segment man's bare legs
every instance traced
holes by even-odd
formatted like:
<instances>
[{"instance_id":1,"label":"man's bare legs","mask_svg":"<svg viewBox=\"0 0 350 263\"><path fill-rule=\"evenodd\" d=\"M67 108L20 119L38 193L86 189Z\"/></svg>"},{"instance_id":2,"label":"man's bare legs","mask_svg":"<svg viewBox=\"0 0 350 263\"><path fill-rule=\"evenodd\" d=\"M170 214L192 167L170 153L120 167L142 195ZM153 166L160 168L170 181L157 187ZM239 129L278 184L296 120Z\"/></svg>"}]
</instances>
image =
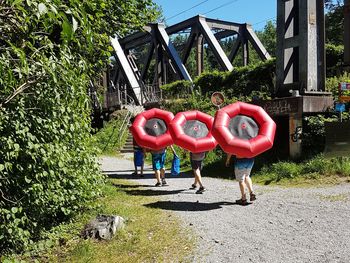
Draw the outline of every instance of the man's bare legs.
<instances>
[{"instance_id":1,"label":"man's bare legs","mask_svg":"<svg viewBox=\"0 0 350 263\"><path fill-rule=\"evenodd\" d=\"M143 177L144 164L142 164L141 168L141 172L140 176Z\"/></svg>"},{"instance_id":2,"label":"man's bare legs","mask_svg":"<svg viewBox=\"0 0 350 263\"><path fill-rule=\"evenodd\" d=\"M247 186L250 196L250 201L254 201L256 198L255 194L253 192L252 180L251 180L250 176L245 176L244 180L240 181L239 180L239 185L242 198L241 196L242 201L243 200L246 200L246 194L245 189Z\"/></svg>"},{"instance_id":3,"label":"man's bare legs","mask_svg":"<svg viewBox=\"0 0 350 263\"><path fill-rule=\"evenodd\" d=\"M256 200L256 196L253 191L252 181L250 177L251 176L247 176L245 179L245 182L249 191L250 197L250 201L254 201Z\"/></svg>"},{"instance_id":4,"label":"man's bare legs","mask_svg":"<svg viewBox=\"0 0 350 263\"><path fill-rule=\"evenodd\" d=\"M193 169L194 177L195 175L195 180L194 185L198 185L196 184L198 183L200 187L203 187L202 182L200 170L198 167L197 169Z\"/></svg>"},{"instance_id":5,"label":"man's bare legs","mask_svg":"<svg viewBox=\"0 0 350 263\"><path fill-rule=\"evenodd\" d=\"M248 189L250 194L253 192L252 181L250 177L251 176L246 176L245 179L245 183Z\"/></svg>"},{"instance_id":6,"label":"man's bare legs","mask_svg":"<svg viewBox=\"0 0 350 263\"><path fill-rule=\"evenodd\" d=\"M245 191L246 185L244 181L244 180L240 181L239 182L239 186L241 194L241 198L242 200L246 200L246 195Z\"/></svg>"},{"instance_id":7,"label":"man's bare legs","mask_svg":"<svg viewBox=\"0 0 350 263\"><path fill-rule=\"evenodd\" d=\"M193 184L191 189L195 189L197 184L198 183L200 187L199 188L196 192L196 194L202 194L205 190L206 192L206 190L202 183L201 172L201 171L198 167L197 169L193 169L194 177L195 175L195 180L194 184Z\"/></svg>"},{"instance_id":8,"label":"man's bare legs","mask_svg":"<svg viewBox=\"0 0 350 263\"><path fill-rule=\"evenodd\" d=\"M161 168L160 173L161 180L162 186L167 186L168 185L165 179L165 168Z\"/></svg>"},{"instance_id":9,"label":"man's bare legs","mask_svg":"<svg viewBox=\"0 0 350 263\"><path fill-rule=\"evenodd\" d=\"M155 170L155 176L157 181L157 185L159 183L160 185L161 181L161 174L160 170Z\"/></svg>"},{"instance_id":10,"label":"man's bare legs","mask_svg":"<svg viewBox=\"0 0 350 263\"><path fill-rule=\"evenodd\" d=\"M161 168L160 172L160 176L163 180L165 177L165 169L163 168Z\"/></svg>"}]
</instances>

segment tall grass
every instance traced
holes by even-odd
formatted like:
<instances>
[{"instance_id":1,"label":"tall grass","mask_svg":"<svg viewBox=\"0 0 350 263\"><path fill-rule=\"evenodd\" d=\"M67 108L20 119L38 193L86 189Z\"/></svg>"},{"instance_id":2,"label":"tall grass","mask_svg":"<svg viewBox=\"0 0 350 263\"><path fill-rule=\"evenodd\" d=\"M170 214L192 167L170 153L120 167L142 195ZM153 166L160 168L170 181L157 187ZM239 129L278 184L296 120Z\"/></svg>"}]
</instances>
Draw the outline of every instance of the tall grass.
<instances>
[{"instance_id":1,"label":"tall grass","mask_svg":"<svg viewBox=\"0 0 350 263\"><path fill-rule=\"evenodd\" d=\"M350 176L350 158L348 157L325 158L324 156L320 155L308 160L300 163L288 162L281 162L275 163L271 165L265 166L259 171L256 174L257 181L263 182L267 184L274 182L278 182L282 180L286 180L293 179L297 180L308 179L317 179L331 177L346 177Z\"/></svg>"}]
</instances>

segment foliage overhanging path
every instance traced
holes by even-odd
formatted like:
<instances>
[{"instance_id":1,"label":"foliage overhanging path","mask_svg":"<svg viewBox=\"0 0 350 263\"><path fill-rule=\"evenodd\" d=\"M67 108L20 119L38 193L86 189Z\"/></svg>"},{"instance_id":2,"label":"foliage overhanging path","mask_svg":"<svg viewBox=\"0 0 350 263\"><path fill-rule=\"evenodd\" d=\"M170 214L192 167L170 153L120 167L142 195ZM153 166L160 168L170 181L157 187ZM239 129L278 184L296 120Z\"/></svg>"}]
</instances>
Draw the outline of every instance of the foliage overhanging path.
<instances>
[{"instance_id":1,"label":"foliage overhanging path","mask_svg":"<svg viewBox=\"0 0 350 263\"><path fill-rule=\"evenodd\" d=\"M111 55L109 45L109 36L116 34L123 36L131 31L140 29L146 22L154 21L159 13L158 7L150 0L98 0L90 1L58 0L52 1L30 0L26 1L8 0L0 0L0 172L0 255L29 252L35 242L42 238L42 230L47 230L69 219L86 207L87 203L100 195L104 180L96 163L95 150L91 146L91 108L87 90L90 80L98 79L108 63Z\"/></svg>"},{"instance_id":2,"label":"foliage overhanging path","mask_svg":"<svg viewBox=\"0 0 350 263\"><path fill-rule=\"evenodd\" d=\"M198 247L193 260L197 262L203 261L208 262L315 262L325 261L350 262L350 238L350 184L344 184L330 187L318 188L285 188L261 186L255 186L258 198L253 204L244 207L233 204L239 196L238 182L204 177L203 181L208 190L202 195L196 195L189 187L193 182L192 176L167 176L168 187L154 188L155 180L149 166L146 170L145 178L141 178L129 176L133 170L132 161L108 157L101 160L103 170L113 176L131 179L147 187L126 192L131 195L153 195L159 197L160 201L146 204L150 207L172 211L179 215L185 224L193 228L198 237Z\"/></svg>"}]
</instances>

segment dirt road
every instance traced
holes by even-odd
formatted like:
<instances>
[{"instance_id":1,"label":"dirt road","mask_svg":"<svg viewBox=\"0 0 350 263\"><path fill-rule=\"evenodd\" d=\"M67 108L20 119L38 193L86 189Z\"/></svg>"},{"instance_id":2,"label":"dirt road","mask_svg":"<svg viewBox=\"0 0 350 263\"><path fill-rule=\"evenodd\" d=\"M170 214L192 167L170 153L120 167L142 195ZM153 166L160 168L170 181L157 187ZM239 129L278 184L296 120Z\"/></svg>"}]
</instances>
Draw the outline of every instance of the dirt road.
<instances>
[{"instance_id":1,"label":"dirt road","mask_svg":"<svg viewBox=\"0 0 350 263\"><path fill-rule=\"evenodd\" d=\"M172 211L181 217L184 224L192 228L197 235L198 247L192 262L338 262L350 263L350 184L346 184L321 188L287 188L260 186L254 186L258 199L253 203L246 206L235 205L235 201L239 196L238 182L211 178L203 178L204 184L208 190L203 194L199 195L189 188L193 181L192 176L168 176L169 187L154 187L155 180L149 168L144 178L130 176L133 168L131 160L106 157L101 160L102 170L113 177L128 178L144 186L128 193L138 195L154 195L160 198L158 202L147 204L147 206Z\"/></svg>"}]
</instances>

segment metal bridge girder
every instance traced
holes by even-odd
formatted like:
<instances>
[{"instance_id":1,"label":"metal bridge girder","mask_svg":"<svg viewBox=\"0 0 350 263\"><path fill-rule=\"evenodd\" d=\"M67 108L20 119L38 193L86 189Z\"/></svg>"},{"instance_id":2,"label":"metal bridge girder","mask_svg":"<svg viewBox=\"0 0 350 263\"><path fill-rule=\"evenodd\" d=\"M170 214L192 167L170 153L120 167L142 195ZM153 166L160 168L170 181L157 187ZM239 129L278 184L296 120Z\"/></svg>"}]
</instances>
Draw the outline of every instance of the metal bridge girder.
<instances>
[{"instance_id":1,"label":"metal bridge girder","mask_svg":"<svg viewBox=\"0 0 350 263\"><path fill-rule=\"evenodd\" d=\"M239 34L238 36L229 55L229 57L228 57L231 63L232 63L237 54L240 47L242 43L241 37Z\"/></svg>"},{"instance_id":2,"label":"metal bridge girder","mask_svg":"<svg viewBox=\"0 0 350 263\"><path fill-rule=\"evenodd\" d=\"M195 28L193 28L192 27L191 32L186 43L183 51L182 58L183 64L186 64L188 58L190 54L190 52L194 44L197 37L197 33Z\"/></svg>"},{"instance_id":3,"label":"metal bridge girder","mask_svg":"<svg viewBox=\"0 0 350 263\"><path fill-rule=\"evenodd\" d=\"M174 63L174 65L179 74L181 79L186 80L192 81L192 80L187 70L181 60L179 56L166 31L164 25L159 24L155 24L153 28L155 30L159 40L167 52L167 53L169 57Z\"/></svg>"},{"instance_id":4,"label":"metal bridge girder","mask_svg":"<svg viewBox=\"0 0 350 263\"><path fill-rule=\"evenodd\" d=\"M250 25L247 25L246 29L246 33L248 40L249 40L256 51L261 59L266 60L271 59L271 57L270 55L261 42Z\"/></svg>"},{"instance_id":5,"label":"metal bridge girder","mask_svg":"<svg viewBox=\"0 0 350 263\"><path fill-rule=\"evenodd\" d=\"M131 88L135 102L138 105L142 104L142 98L141 89L137 79L121 46L116 36L115 38L110 37L111 43L115 51L117 61L119 65L122 70L126 80Z\"/></svg>"},{"instance_id":6,"label":"metal bridge girder","mask_svg":"<svg viewBox=\"0 0 350 263\"><path fill-rule=\"evenodd\" d=\"M230 71L234 68L233 67L231 63L225 53L206 22L204 17L200 17L199 19L200 29L201 32L214 53L214 54L222 68L225 70Z\"/></svg>"}]
</instances>

